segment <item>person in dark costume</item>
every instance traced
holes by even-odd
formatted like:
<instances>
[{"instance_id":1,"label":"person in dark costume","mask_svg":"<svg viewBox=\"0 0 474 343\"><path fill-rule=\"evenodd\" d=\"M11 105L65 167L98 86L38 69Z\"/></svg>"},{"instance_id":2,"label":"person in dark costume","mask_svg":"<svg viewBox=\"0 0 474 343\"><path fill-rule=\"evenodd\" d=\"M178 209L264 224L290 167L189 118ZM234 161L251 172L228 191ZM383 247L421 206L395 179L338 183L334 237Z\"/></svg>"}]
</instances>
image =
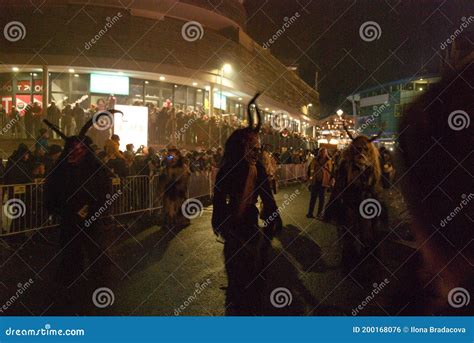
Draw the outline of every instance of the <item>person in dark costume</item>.
<instances>
[{"instance_id":1,"label":"person in dark costume","mask_svg":"<svg viewBox=\"0 0 474 343\"><path fill-rule=\"evenodd\" d=\"M97 238L99 225L97 220L89 220L106 203L111 191L110 173L108 169L98 158L91 147L92 141L86 134L88 130L93 124L93 119L89 119L82 128L77 136L66 136L53 124L47 120L43 121L65 141L64 149L56 164L47 177L45 183L45 205L50 214L58 216L60 220L60 244L61 258L57 278L58 285L66 289L72 286L90 266L85 266L85 256L89 257L89 261L95 261L101 253ZM118 111L111 110L97 114L95 118L110 114ZM62 299L58 302L66 305L71 299Z\"/></svg>"},{"instance_id":2,"label":"person in dark costume","mask_svg":"<svg viewBox=\"0 0 474 343\"><path fill-rule=\"evenodd\" d=\"M259 94L257 94L248 105L249 127L234 131L226 141L225 149L220 168L217 174L214 190L212 224L214 233L224 239L224 251L225 265L228 279L227 298L227 305L228 313L235 315L254 315L261 314L264 288L262 273L266 253L270 244L272 234L282 226L278 210L265 169L259 160L260 150L259 130L261 126L260 111L255 102ZM259 212L256 204L259 196L263 203L263 213L260 214L267 224L263 230L258 225ZM258 119L257 125L253 128L252 106L254 104Z\"/></svg>"},{"instance_id":3,"label":"person in dark costume","mask_svg":"<svg viewBox=\"0 0 474 343\"><path fill-rule=\"evenodd\" d=\"M373 250L376 245L376 232L381 219L386 218L381 199L381 173L378 150L372 142L383 132L371 138L361 135L354 138L350 132L344 127L352 142L344 152L337 173L333 191L325 213L325 220L335 220L338 225L343 242L342 263L345 268L350 268L357 263L358 259Z\"/></svg>"}]
</instances>

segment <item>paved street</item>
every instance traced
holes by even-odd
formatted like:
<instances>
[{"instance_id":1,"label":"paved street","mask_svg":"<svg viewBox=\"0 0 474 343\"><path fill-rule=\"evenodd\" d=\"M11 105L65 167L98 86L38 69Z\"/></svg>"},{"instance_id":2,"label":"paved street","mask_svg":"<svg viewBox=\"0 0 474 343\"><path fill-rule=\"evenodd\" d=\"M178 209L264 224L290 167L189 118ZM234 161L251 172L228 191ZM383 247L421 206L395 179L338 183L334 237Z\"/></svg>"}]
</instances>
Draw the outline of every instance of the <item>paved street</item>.
<instances>
[{"instance_id":1,"label":"paved street","mask_svg":"<svg viewBox=\"0 0 474 343\"><path fill-rule=\"evenodd\" d=\"M177 232L170 232L154 225L151 219L144 215L139 218L121 218L123 226L116 220L113 228L103 229L107 236L93 241L108 248L98 261L87 261L88 272L68 290L73 296L67 310L67 314L118 315L221 315L226 314L225 301L225 291L227 283L222 256L223 244L217 241L210 226L212 206L206 206L201 217L192 220L191 225ZM348 315L377 288L384 288L357 313L363 315L380 315L395 314L406 305L394 300L400 292L398 278L409 269L409 263L404 263L414 250L394 242L399 236L390 232L390 227L381 235L382 239L377 256L371 255L353 270L345 270L340 266L341 246L337 228L333 225L305 217L309 193L304 185L295 185L280 189L276 200L280 205L285 198L294 199L281 211L285 228L272 242L272 249L268 252L266 269L263 276L266 281L266 315ZM23 284L31 278L34 282L3 314L18 314L51 315L64 313L64 307L58 307L58 296L63 290L57 288L53 283L58 263L57 233L52 229L47 232L30 236L28 240L7 240L13 250L2 248L0 303L4 303L16 293L19 283ZM96 307L92 301L93 291L102 286L112 290L114 298L113 305L103 308ZM281 286L289 291L290 304L281 308L273 306L270 300L270 293ZM94 270L99 273L100 277L92 278L91 274ZM400 225L391 222L392 228Z\"/></svg>"}]
</instances>

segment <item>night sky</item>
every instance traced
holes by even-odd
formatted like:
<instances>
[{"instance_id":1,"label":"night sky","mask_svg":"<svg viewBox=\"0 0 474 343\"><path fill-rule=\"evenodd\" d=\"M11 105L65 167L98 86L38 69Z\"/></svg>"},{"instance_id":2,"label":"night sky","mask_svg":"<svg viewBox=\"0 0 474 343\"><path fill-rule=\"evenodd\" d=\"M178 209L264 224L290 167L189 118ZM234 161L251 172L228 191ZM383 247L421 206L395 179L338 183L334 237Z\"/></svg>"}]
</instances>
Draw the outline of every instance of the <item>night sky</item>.
<instances>
[{"instance_id":1,"label":"night sky","mask_svg":"<svg viewBox=\"0 0 474 343\"><path fill-rule=\"evenodd\" d=\"M272 53L286 64L298 64L300 76L310 85L314 86L315 72L319 71L319 86L322 116L330 114L341 105L348 94L394 80L423 74L438 73L441 53L440 45L448 39L461 24L462 17L474 16L474 0L358 0L246 0L245 5L248 12L247 32L260 44L266 42L283 25L284 20L297 12L301 15L271 47ZM359 34L360 25L368 21L375 21L380 25L381 33L379 39L369 42L362 40ZM474 22L472 22L468 30L474 30Z\"/></svg>"}]
</instances>

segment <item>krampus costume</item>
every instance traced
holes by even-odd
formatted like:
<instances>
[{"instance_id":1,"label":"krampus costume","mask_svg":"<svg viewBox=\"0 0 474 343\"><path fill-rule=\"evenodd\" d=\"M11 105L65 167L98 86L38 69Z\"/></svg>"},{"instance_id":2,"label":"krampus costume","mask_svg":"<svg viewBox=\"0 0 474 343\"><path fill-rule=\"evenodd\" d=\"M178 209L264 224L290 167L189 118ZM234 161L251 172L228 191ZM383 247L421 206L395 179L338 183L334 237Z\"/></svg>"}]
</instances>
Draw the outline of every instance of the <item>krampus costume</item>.
<instances>
[{"instance_id":1,"label":"krampus costume","mask_svg":"<svg viewBox=\"0 0 474 343\"><path fill-rule=\"evenodd\" d=\"M325 220L333 219L337 222L343 242L343 264L347 269L358 262L357 258L372 251L376 245L376 230L380 220L387 214L384 212L380 194L381 188L381 172L378 151L372 142L381 134L371 138L361 135L354 138L344 125L348 135L352 141L348 148L344 151L340 165L337 170L335 185L325 212Z\"/></svg>"},{"instance_id":2,"label":"krampus costume","mask_svg":"<svg viewBox=\"0 0 474 343\"><path fill-rule=\"evenodd\" d=\"M56 215L60 218L60 240L62 257L57 278L59 283L67 287L77 281L85 270L84 261L84 249L88 252L90 262L94 264L99 255L98 244L94 239L97 235L97 211L104 206L111 191L110 172L106 166L98 159L90 146L92 142L90 138L86 136L88 130L99 117L120 111L110 110L105 112L98 113L85 124L78 135L67 137L53 124L45 120L43 121L65 141L65 146L61 156L46 179L45 188L45 200L47 209L51 214Z\"/></svg>"},{"instance_id":3,"label":"krampus costume","mask_svg":"<svg viewBox=\"0 0 474 343\"><path fill-rule=\"evenodd\" d=\"M264 287L261 273L263 269L265 255L271 239L271 232L281 227L281 221L266 172L259 160L260 151L259 130L261 126L260 112L255 102L259 93L250 102L248 108L249 127L234 131L226 142L224 154L216 180L214 190L212 223L214 232L225 240L224 247L225 266L228 278L227 299L227 308L230 314L237 315L246 315L261 314L262 300ZM262 231L258 225L259 212L256 205L259 195L263 202L263 216L267 225ZM254 104L258 119L257 125L253 128L253 120L251 111Z\"/></svg>"},{"instance_id":4,"label":"krampus costume","mask_svg":"<svg viewBox=\"0 0 474 343\"><path fill-rule=\"evenodd\" d=\"M190 171L181 154L178 149L172 148L168 150L168 154L166 158L165 167L163 175L163 185L164 189L163 194L163 203L165 220L165 224L171 229L177 226L184 226L189 224L189 220L184 217L181 208L186 198L190 175Z\"/></svg>"}]
</instances>

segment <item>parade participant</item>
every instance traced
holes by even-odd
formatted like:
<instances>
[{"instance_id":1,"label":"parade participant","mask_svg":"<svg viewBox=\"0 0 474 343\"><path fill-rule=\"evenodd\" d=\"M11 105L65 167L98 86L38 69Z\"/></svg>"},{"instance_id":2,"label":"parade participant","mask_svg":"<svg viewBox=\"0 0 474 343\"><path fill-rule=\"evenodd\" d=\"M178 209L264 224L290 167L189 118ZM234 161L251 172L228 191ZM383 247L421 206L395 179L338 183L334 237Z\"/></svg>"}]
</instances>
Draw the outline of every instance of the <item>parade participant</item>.
<instances>
[{"instance_id":1,"label":"parade participant","mask_svg":"<svg viewBox=\"0 0 474 343\"><path fill-rule=\"evenodd\" d=\"M313 212L316 202L317 197L319 202L318 206L317 218L321 220L324 207L326 190L331 187L333 179L332 175L333 163L329 156L326 148L322 148L318 150L318 154L311 162L309 167L310 185L310 191L311 193L309 206L306 218L314 218Z\"/></svg>"},{"instance_id":2,"label":"parade participant","mask_svg":"<svg viewBox=\"0 0 474 343\"><path fill-rule=\"evenodd\" d=\"M93 119L89 119L82 128L77 136L67 136L54 125L47 120L43 121L65 141L64 149L56 165L47 176L45 184L45 204L49 213L59 216L60 222L60 241L62 257L57 277L60 284L64 286L69 286L75 282L85 270L83 249L88 245L91 262L100 255L96 244L91 244L91 236L97 235L97 221L88 220L104 205L111 190L110 186L109 171L94 153L91 147L92 140L85 135L93 123ZM109 115L118 111L111 110L99 114L94 118L98 119L103 115Z\"/></svg>"},{"instance_id":3,"label":"parade participant","mask_svg":"<svg viewBox=\"0 0 474 343\"><path fill-rule=\"evenodd\" d=\"M178 226L184 226L189 224L189 220L183 216L181 208L186 198L189 181L190 173L189 167L185 162L179 150L171 146L168 151L165 162L165 166L162 177L164 190L163 195L163 203L165 219L165 224L170 230Z\"/></svg>"},{"instance_id":4,"label":"parade participant","mask_svg":"<svg viewBox=\"0 0 474 343\"><path fill-rule=\"evenodd\" d=\"M474 137L472 87L474 80L474 67L470 65L445 76L439 83L435 84L412 105L404 115L400 128L400 150L404 168L400 172L403 176L403 191L414 220L411 225L417 244L417 257L421 263L418 269L412 270L418 276L418 283L406 285L404 301L410 301L410 307L418 309L418 315L472 315L474 310L474 301L469 301L469 296L474 296L474 232L473 228L474 208L474 179L472 175L474 163Z\"/></svg>"},{"instance_id":5,"label":"parade participant","mask_svg":"<svg viewBox=\"0 0 474 343\"><path fill-rule=\"evenodd\" d=\"M335 219L338 224L343 240L342 262L344 267L349 268L365 253L370 253L376 245L376 231L380 217L376 216L365 215L365 208L375 206L380 216L382 209L382 204L380 195L381 187L381 172L378 151L372 142L383 132L371 138L361 135L354 138L344 125L348 135L352 141L348 148L344 151L337 173L333 192L325 212L325 220Z\"/></svg>"},{"instance_id":6,"label":"parade participant","mask_svg":"<svg viewBox=\"0 0 474 343\"><path fill-rule=\"evenodd\" d=\"M261 274L264 265L266 252L269 246L273 231L281 228L281 221L265 169L259 160L260 150L259 131L261 126L260 111L255 102L259 94L257 94L248 105L248 127L234 131L226 141L224 153L214 188L212 224L214 232L225 240L224 245L224 251L225 265L228 279L227 298L227 305L230 313L238 315L259 314L262 309L262 301L264 286ZM256 205L259 196L263 202L263 218L267 218L265 230L261 230L258 225L259 212ZM254 104L258 119L257 125L253 128L253 119L251 110Z\"/></svg>"}]
</instances>

